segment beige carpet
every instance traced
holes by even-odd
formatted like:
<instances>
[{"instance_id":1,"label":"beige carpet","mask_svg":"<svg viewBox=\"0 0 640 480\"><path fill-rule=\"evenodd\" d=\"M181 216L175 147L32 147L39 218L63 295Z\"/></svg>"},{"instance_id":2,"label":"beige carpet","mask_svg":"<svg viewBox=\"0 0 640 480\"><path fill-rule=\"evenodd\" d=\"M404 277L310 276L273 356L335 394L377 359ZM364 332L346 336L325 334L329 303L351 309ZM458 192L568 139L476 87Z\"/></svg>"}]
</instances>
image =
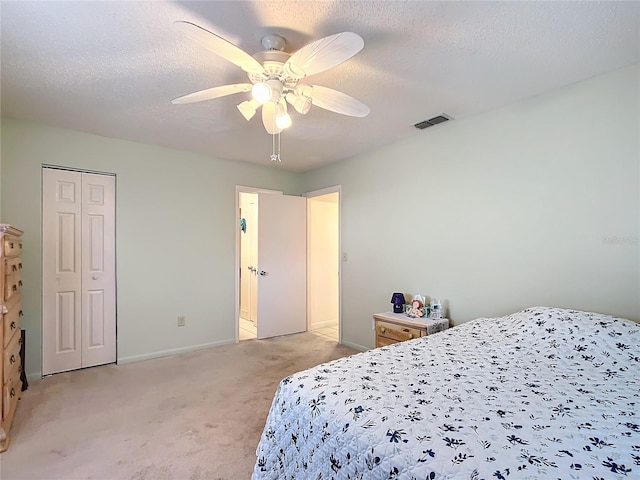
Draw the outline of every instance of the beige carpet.
<instances>
[{"instance_id":1,"label":"beige carpet","mask_svg":"<svg viewBox=\"0 0 640 480\"><path fill-rule=\"evenodd\" d=\"M291 373L357 352L310 333L304 333L266 340L252 340L177 356L124 365L111 365L56 375L32 384L19 405L11 433L12 442L8 451L0 456L0 479L5 480L106 480L115 479L150 480L249 479L255 462L255 451L278 381Z\"/></svg>"}]
</instances>

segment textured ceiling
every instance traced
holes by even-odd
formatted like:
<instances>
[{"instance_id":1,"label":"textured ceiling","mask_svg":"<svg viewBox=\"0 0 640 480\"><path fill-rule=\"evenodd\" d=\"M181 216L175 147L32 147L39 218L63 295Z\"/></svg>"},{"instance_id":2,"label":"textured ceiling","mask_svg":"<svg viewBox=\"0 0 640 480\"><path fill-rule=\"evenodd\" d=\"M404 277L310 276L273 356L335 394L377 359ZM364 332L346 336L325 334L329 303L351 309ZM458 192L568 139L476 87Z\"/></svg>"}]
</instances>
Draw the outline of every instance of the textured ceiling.
<instances>
[{"instance_id":1,"label":"textured ceiling","mask_svg":"<svg viewBox=\"0 0 640 480\"><path fill-rule=\"evenodd\" d=\"M461 119L640 61L640 2L411 2L377 1L144 2L4 1L0 5L1 33L1 115L112 137L198 152L225 159L259 163L299 172L337 161L413 135L429 135L430 130L417 131L412 124L443 113ZM354 31L364 38L365 48L350 60L308 81L345 92L368 105L372 111L367 118L346 117L315 107L305 116L292 112L293 126L282 134L282 164L270 164L272 137L265 132L258 114L248 123L234 107L249 96L248 92L199 103L172 106L172 98L210 87L247 81L243 71L182 35L172 25L175 20L188 20L212 31L252 54L261 50L260 39L267 32L285 36L289 53L313 40L342 31Z\"/></svg>"}]
</instances>

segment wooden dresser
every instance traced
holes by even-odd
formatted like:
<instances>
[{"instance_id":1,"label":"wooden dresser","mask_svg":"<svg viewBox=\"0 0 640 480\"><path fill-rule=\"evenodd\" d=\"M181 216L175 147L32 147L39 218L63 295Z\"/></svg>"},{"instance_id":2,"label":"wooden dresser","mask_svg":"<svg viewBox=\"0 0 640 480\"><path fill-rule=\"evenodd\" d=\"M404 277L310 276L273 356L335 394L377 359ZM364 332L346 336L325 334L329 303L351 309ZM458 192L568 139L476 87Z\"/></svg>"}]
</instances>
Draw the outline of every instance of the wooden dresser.
<instances>
[{"instance_id":1,"label":"wooden dresser","mask_svg":"<svg viewBox=\"0 0 640 480\"><path fill-rule=\"evenodd\" d=\"M0 356L0 374L2 378L1 414L0 435L0 452L6 451L9 444L9 432L21 392L22 387L21 376L22 369L20 351L22 341L20 331L20 323L22 315L21 296L22 281L21 277L22 263L20 256L22 252L22 237L23 232L10 225L0 223L0 312L2 316L2 326L0 330L0 345L2 349Z\"/></svg>"},{"instance_id":2,"label":"wooden dresser","mask_svg":"<svg viewBox=\"0 0 640 480\"><path fill-rule=\"evenodd\" d=\"M424 336L430 335L441 331L449 327L449 320L445 318L436 320L427 318L411 318L404 314L398 313L387 312L372 315L375 323L376 341L376 347L379 347Z\"/></svg>"}]
</instances>

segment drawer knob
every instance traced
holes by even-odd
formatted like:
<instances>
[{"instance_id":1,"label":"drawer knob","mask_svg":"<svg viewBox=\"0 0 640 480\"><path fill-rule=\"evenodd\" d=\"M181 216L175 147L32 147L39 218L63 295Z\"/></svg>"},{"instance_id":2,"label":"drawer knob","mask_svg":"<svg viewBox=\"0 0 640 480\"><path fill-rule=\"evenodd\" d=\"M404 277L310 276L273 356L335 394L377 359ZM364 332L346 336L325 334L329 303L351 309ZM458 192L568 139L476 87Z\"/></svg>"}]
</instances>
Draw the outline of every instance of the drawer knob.
<instances>
[{"instance_id":1,"label":"drawer knob","mask_svg":"<svg viewBox=\"0 0 640 480\"><path fill-rule=\"evenodd\" d=\"M386 332L386 328L385 327L381 327L380 330L381 333L385 333Z\"/></svg>"},{"instance_id":2,"label":"drawer knob","mask_svg":"<svg viewBox=\"0 0 640 480\"><path fill-rule=\"evenodd\" d=\"M17 288L18 288L16 284L12 285L12 290L13 292L17 292Z\"/></svg>"},{"instance_id":3,"label":"drawer knob","mask_svg":"<svg viewBox=\"0 0 640 480\"><path fill-rule=\"evenodd\" d=\"M23 312L21 309L19 312L19 317L23 317Z\"/></svg>"},{"instance_id":4,"label":"drawer knob","mask_svg":"<svg viewBox=\"0 0 640 480\"><path fill-rule=\"evenodd\" d=\"M16 354L12 354L10 358L10 362L11 364L15 363L16 360L15 355Z\"/></svg>"},{"instance_id":5,"label":"drawer knob","mask_svg":"<svg viewBox=\"0 0 640 480\"><path fill-rule=\"evenodd\" d=\"M10 325L10 329L13 330L16 328L16 324L15 321L12 321Z\"/></svg>"},{"instance_id":6,"label":"drawer knob","mask_svg":"<svg viewBox=\"0 0 640 480\"><path fill-rule=\"evenodd\" d=\"M18 286L21 287L23 286L23 282L21 280L18 282Z\"/></svg>"},{"instance_id":7,"label":"drawer knob","mask_svg":"<svg viewBox=\"0 0 640 480\"><path fill-rule=\"evenodd\" d=\"M15 389L13 386L10 391L10 396L12 399L15 395Z\"/></svg>"},{"instance_id":8,"label":"drawer knob","mask_svg":"<svg viewBox=\"0 0 640 480\"><path fill-rule=\"evenodd\" d=\"M13 242L9 242L9 245L12 250L14 248L14 244Z\"/></svg>"},{"instance_id":9,"label":"drawer knob","mask_svg":"<svg viewBox=\"0 0 640 480\"><path fill-rule=\"evenodd\" d=\"M18 265L18 269L20 269L20 271L23 267L21 261Z\"/></svg>"},{"instance_id":10,"label":"drawer knob","mask_svg":"<svg viewBox=\"0 0 640 480\"><path fill-rule=\"evenodd\" d=\"M16 265L12 265L12 272L16 272L18 269Z\"/></svg>"}]
</instances>

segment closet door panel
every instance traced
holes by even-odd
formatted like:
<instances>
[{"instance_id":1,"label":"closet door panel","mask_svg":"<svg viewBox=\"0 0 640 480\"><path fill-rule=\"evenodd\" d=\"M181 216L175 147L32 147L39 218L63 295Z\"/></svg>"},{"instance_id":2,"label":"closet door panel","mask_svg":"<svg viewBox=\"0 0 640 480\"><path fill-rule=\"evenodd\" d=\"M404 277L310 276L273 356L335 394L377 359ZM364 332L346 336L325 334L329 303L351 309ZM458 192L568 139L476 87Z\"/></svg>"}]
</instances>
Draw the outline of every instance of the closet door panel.
<instances>
[{"instance_id":1,"label":"closet door panel","mask_svg":"<svg viewBox=\"0 0 640 480\"><path fill-rule=\"evenodd\" d=\"M43 169L43 326L43 375L80 368L81 364L81 266L81 173L49 169Z\"/></svg>"},{"instance_id":2,"label":"closet door panel","mask_svg":"<svg viewBox=\"0 0 640 480\"><path fill-rule=\"evenodd\" d=\"M82 221L82 240L83 244L82 259L82 334L83 338L82 355L82 366L86 367L116 362L116 347L115 272L115 178L111 176L88 174L83 174L82 179L83 204Z\"/></svg>"}]
</instances>

